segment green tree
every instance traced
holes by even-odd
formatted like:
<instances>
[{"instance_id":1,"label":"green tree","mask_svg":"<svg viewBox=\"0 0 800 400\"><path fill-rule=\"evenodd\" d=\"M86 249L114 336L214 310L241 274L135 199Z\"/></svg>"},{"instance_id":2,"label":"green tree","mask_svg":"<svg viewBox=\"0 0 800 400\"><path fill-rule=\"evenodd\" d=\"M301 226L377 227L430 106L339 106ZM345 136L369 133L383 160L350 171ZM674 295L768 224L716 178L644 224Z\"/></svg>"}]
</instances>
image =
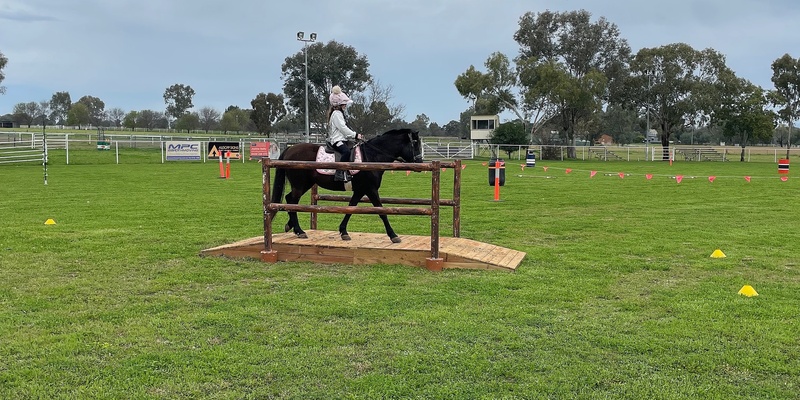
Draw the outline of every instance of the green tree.
<instances>
[{"instance_id":1,"label":"green tree","mask_svg":"<svg viewBox=\"0 0 800 400\"><path fill-rule=\"evenodd\" d=\"M546 11L534 14L529 12L521 17L515 39L520 46L520 53L517 60L521 85L525 87L524 98L533 104L549 104L555 108L561 129L571 146L568 150L568 157L575 158L576 128L587 125L606 101L613 100L624 77L627 64L630 58L630 48L626 40L621 38L618 27L602 17L593 22L590 13L584 10L559 13Z\"/></svg>"},{"instance_id":2,"label":"green tree","mask_svg":"<svg viewBox=\"0 0 800 400\"><path fill-rule=\"evenodd\" d=\"M249 114L246 110L242 110L237 106L229 106L225 113L223 115L220 122L220 126L224 133L232 131L239 133L243 130L247 128L247 124L250 119Z\"/></svg>"},{"instance_id":3,"label":"green tree","mask_svg":"<svg viewBox=\"0 0 800 400\"><path fill-rule=\"evenodd\" d=\"M0 53L0 84L2 83L5 78L5 75L3 71L5 68L8 62L8 58L1 52ZM0 85L0 94L4 94L6 90L5 86Z\"/></svg>"},{"instance_id":4,"label":"green tree","mask_svg":"<svg viewBox=\"0 0 800 400\"><path fill-rule=\"evenodd\" d=\"M138 111L129 111L125 116L122 123L122 126L134 132L137 126L138 115Z\"/></svg>"},{"instance_id":5,"label":"green tree","mask_svg":"<svg viewBox=\"0 0 800 400\"><path fill-rule=\"evenodd\" d=\"M12 112L16 121L21 125L26 124L30 128L33 123L40 114L40 107L38 103L34 102L25 102L23 103L19 103L14 106Z\"/></svg>"},{"instance_id":6,"label":"green tree","mask_svg":"<svg viewBox=\"0 0 800 400\"><path fill-rule=\"evenodd\" d=\"M166 116L178 119L190 109L193 108L192 100L195 93L191 86L180 84L174 84L166 89L163 96L166 106Z\"/></svg>"},{"instance_id":7,"label":"green tree","mask_svg":"<svg viewBox=\"0 0 800 400\"><path fill-rule=\"evenodd\" d=\"M513 112L527 126L526 130L530 132L531 138L549 120L556 115L556 108L540 91L534 90L536 83L530 79L533 77L525 66L532 64L525 61L513 68L507 56L497 51L488 57L484 64L487 72L483 73L479 71L472 65L463 73L456 78L455 85L460 95L473 102L471 115L491 115L498 114L506 110ZM461 137L467 137L469 132L463 132ZM468 121L465 127L469 125Z\"/></svg>"},{"instance_id":8,"label":"green tree","mask_svg":"<svg viewBox=\"0 0 800 400\"><path fill-rule=\"evenodd\" d=\"M792 141L792 135L794 124L800 117L800 58L796 59L792 58L789 54L786 54L773 62L771 66L773 75L771 79L775 87L773 94L773 104L780 107L778 114L783 120L787 121L788 128L787 135L787 152L786 157L789 158L789 153Z\"/></svg>"},{"instance_id":9,"label":"green tree","mask_svg":"<svg viewBox=\"0 0 800 400\"><path fill-rule=\"evenodd\" d=\"M190 134L192 130L196 130L200 125L200 117L198 113L194 112L195 113L186 113L176 120L175 128L179 131L185 131Z\"/></svg>"},{"instance_id":10,"label":"green tree","mask_svg":"<svg viewBox=\"0 0 800 400\"><path fill-rule=\"evenodd\" d=\"M204 130L207 134L209 130L216 128L215 127L219 124L220 115L219 111L210 107L202 107L199 112L200 120L200 128Z\"/></svg>"},{"instance_id":11,"label":"green tree","mask_svg":"<svg viewBox=\"0 0 800 400\"><path fill-rule=\"evenodd\" d=\"M640 125L640 121L636 112L618 105L611 105L601 114L600 133L610 134L616 143L621 144L641 143L643 136L641 132L643 128Z\"/></svg>"},{"instance_id":12,"label":"green tree","mask_svg":"<svg viewBox=\"0 0 800 400\"><path fill-rule=\"evenodd\" d=\"M379 134L391 128L394 120L398 118L403 112L403 106L392 104L392 87L382 87L379 82L372 80L367 84L366 88L363 92L352 94L351 99L355 102L347 107L348 121L348 125L356 132L366 135L367 137Z\"/></svg>"},{"instance_id":13,"label":"green tree","mask_svg":"<svg viewBox=\"0 0 800 400\"><path fill-rule=\"evenodd\" d=\"M320 42L307 46L308 66L308 114L311 127L319 133L324 134L327 127L327 118L328 98L331 86L338 85L351 97L363 92L372 78L368 71L369 63L366 56L360 55L354 48L335 41L331 41L325 44ZM305 56L302 50L286 59L281 67L283 84L283 90L289 110L294 115L299 118L305 118Z\"/></svg>"},{"instance_id":14,"label":"green tree","mask_svg":"<svg viewBox=\"0 0 800 400\"><path fill-rule=\"evenodd\" d=\"M418 131L422 135L430 135L429 129L430 119L424 114L417 115L414 121L413 120L410 124L411 129Z\"/></svg>"},{"instance_id":15,"label":"green tree","mask_svg":"<svg viewBox=\"0 0 800 400\"><path fill-rule=\"evenodd\" d=\"M77 102L86 105L89 115L89 119L88 123L90 123L95 126L99 126L104 119L105 114L104 110L105 106L104 102L98 98L93 96L86 95L80 98Z\"/></svg>"},{"instance_id":16,"label":"green tree","mask_svg":"<svg viewBox=\"0 0 800 400\"><path fill-rule=\"evenodd\" d=\"M663 151L663 160L669 160L669 142L671 135L688 126L697 126L706 121L718 99L720 87L720 77L730 73L723 55L712 49L699 51L684 43L677 43L654 48L644 48L638 51L631 62L630 67L631 74L625 85L624 98L627 104L645 115L649 113L653 126L660 128Z\"/></svg>"},{"instance_id":17,"label":"green tree","mask_svg":"<svg viewBox=\"0 0 800 400\"><path fill-rule=\"evenodd\" d=\"M51 118L56 124L61 125L65 124L67 117L67 115L72 105L71 98L69 92L57 92L52 95L50 102L51 108Z\"/></svg>"},{"instance_id":18,"label":"green tree","mask_svg":"<svg viewBox=\"0 0 800 400\"><path fill-rule=\"evenodd\" d=\"M252 111L250 117L256 127L256 131L263 135L269 136L272 125L285 116L287 112L282 95L272 93L266 94L262 92L257 95L251 102Z\"/></svg>"},{"instance_id":19,"label":"green tree","mask_svg":"<svg viewBox=\"0 0 800 400\"><path fill-rule=\"evenodd\" d=\"M147 109L139 111L136 117L136 127L144 129L145 131L149 131L155 128L158 119L163 117L158 112L151 110Z\"/></svg>"},{"instance_id":20,"label":"green tree","mask_svg":"<svg viewBox=\"0 0 800 400\"><path fill-rule=\"evenodd\" d=\"M459 122L455 120L451 120L446 124L442 128L444 136L450 136L458 138L464 136L466 130L464 125Z\"/></svg>"},{"instance_id":21,"label":"green tree","mask_svg":"<svg viewBox=\"0 0 800 400\"><path fill-rule=\"evenodd\" d=\"M749 141L768 140L773 136L775 115L768 110L769 100L764 90L744 79L731 75L721 81L722 90L714 116L717 124L723 127L723 136L737 140L741 148L740 161L745 161L745 148Z\"/></svg>"},{"instance_id":22,"label":"green tree","mask_svg":"<svg viewBox=\"0 0 800 400\"><path fill-rule=\"evenodd\" d=\"M73 126L77 126L79 130L81 127L90 123L90 111L88 107L85 103L75 102L71 107L68 113L67 118L67 124Z\"/></svg>"},{"instance_id":23,"label":"green tree","mask_svg":"<svg viewBox=\"0 0 800 400\"><path fill-rule=\"evenodd\" d=\"M109 120L113 123L116 128L122 126L122 122L126 115L125 111L120 108L115 107L109 110L108 113Z\"/></svg>"},{"instance_id":24,"label":"green tree","mask_svg":"<svg viewBox=\"0 0 800 400\"><path fill-rule=\"evenodd\" d=\"M521 145L525 145L529 144L529 137L523 123L519 121L512 122L502 123L493 132L490 138L490 143L500 145L500 150L507 152L507 158L510 158L513 152L519 150Z\"/></svg>"}]
</instances>

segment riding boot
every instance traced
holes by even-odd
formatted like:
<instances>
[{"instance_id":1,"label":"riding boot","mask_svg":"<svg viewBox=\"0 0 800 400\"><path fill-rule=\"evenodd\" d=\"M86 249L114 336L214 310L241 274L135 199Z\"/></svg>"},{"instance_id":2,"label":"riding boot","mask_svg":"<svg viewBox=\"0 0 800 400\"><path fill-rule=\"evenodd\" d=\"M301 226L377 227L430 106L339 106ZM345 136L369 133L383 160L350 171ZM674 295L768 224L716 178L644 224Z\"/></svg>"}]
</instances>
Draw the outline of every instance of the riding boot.
<instances>
[{"instance_id":1,"label":"riding boot","mask_svg":"<svg viewBox=\"0 0 800 400\"><path fill-rule=\"evenodd\" d=\"M346 182L350 181L351 177L348 170L336 170L334 177L334 181L341 182Z\"/></svg>"}]
</instances>

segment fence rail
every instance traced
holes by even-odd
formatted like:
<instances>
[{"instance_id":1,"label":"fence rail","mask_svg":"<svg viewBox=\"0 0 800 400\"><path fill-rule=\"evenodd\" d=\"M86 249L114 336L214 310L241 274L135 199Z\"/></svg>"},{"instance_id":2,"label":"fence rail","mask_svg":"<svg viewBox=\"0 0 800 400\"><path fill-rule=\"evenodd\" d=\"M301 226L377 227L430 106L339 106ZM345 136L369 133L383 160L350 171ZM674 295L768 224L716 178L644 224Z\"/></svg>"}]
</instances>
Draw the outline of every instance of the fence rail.
<instances>
[{"instance_id":1,"label":"fence rail","mask_svg":"<svg viewBox=\"0 0 800 400\"><path fill-rule=\"evenodd\" d=\"M452 162L441 162L435 159L429 163L353 163L331 162L324 163L299 161L271 160L267 158L262 160L262 178L264 225L264 249L262 253L262 260L272 262L277 261L277 253L272 246L272 213L279 211L322 213L357 214L427 215L431 217L431 257L426 260L426 268L433 270L441 270L443 261L439 253L439 219L440 197L440 169L445 168L452 168L457 177L453 182L460 182L460 161ZM431 197L429 207L425 208L403 207L370 207L348 206L329 206L271 203L270 168L305 169L332 169L343 168L353 170L375 171L382 170L431 171Z\"/></svg>"}]
</instances>

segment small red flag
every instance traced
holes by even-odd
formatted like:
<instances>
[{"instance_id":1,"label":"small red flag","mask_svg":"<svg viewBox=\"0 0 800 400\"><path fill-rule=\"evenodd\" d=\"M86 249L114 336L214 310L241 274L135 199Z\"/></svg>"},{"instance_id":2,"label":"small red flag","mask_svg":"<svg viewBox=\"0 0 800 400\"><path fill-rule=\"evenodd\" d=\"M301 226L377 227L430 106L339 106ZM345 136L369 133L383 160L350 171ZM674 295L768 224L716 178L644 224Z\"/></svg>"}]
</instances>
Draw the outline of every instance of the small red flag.
<instances>
[{"instance_id":1,"label":"small red flag","mask_svg":"<svg viewBox=\"0 0 800 400\"><path fill-rule=\"evenodd\" d=\"M712 182L713 183L716 177L714 176L709 176L708 178L709 182Z\"/></svg>"},{"instance_id":2,"label":"small red flag","mask_svg":"<svg viewBox=\"0 0 800 400\"><path fill-rule=\"evenodd\" d=\"M566 173L568 174L572 172L572 169L568 168L565 170L565 174Z\"/></svg>"},{"instance_id":3,"label":"small red flag","mask_svg":"<svg viewBox=\"0 0 800 400\"><path fill-rule=\"evenodd\" d=\"M617 175L622 179L624 179L624 174L625 173L621 172Z\"/></svg>"},{"instance_id":4,"label":"small red flag","mask_svg":"<svg viewBox=\"0 0 800 400\"><path fill-rule=\"evenodd\" d=\"M788 176L783 176L779 179L782 179L780 180L784 182L788 181Z\"/></svg>"},{"instance_id":5,"label":"small red flag","mask_svg":"<svg viewBox=\"0 0 800 400\"><path fill-rule=\"evenodd\" d=\"M543 166L543 169L546 173L549 167L547 166Z\"/></svg>"},{"instance_id":6,"label":"small red flag","mask_svg":"<svg viewBox=\"0 0 800 400\"><path fill-rule=\"evenodd\" d=\"M681 182L683 178L683 176L681 175L677 175L675 178L677 183L681 183Z\"/></svg>"},{"instance_id":7,"label":"small red flag","mask_svg":"<svg viewBox=\"0 0 800 400\"><path fill-rule=\"evenodd\" d=\"M462 164L461 168L462 170L466 168L468 166L466 164Z\"/></svg>"},{"instance_id":8,"label":"small red flag","mask_svg":"<svg viewBox=\"0 0 800 400\"><path fill-rule=\"evenodd\" d=\"M407 176L409 176L411 172L410 170L407 170L406 173Z\"/></svg>"},{"instance_id":9,"label":"small red flag","mask_svg":"<svg viewBox=\"0 0 800 400\"><path fill-rule=\"evenodd\" d=\"M651 180L653 176L653 174L646 174L646 178L647 180Z\"/></svg>"},{"instance_id":10,"label":"small red flag","mask_svg":"<svg viewBox=\"0 0 800 400\"><path fill-rule=\"evenodd\" d=\"M482 165L485 166L488 164L485 162L483 162Z\"/></svg>"},{"instance_id":11,"label":"small red flag","mask_svg":"<svg viewBox=\"0 0 800 400\"><path fill-rule=\"evenodd\" d=\"M752 181L751 180L751 177L749 176L745 176L744 179L748 182Z\"/></svg>"},{"instance_id":12,"label":"small red flag","mask_svg":"<svg viewBox=\"0 0 800 400\"><path fill-rule=\"evenodd\" d=\"M590 173L590 177L594 177L596 175L597 171L591 171Z\"/></svg>"}]
</instances>

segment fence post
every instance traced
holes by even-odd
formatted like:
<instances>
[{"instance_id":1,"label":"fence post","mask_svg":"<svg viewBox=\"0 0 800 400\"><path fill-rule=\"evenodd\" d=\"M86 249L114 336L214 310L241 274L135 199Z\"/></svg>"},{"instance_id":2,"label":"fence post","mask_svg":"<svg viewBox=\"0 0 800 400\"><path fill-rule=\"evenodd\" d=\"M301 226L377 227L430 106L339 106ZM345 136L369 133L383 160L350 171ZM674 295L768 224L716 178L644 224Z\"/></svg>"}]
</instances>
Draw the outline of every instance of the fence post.
<instances>
[{"instance_id":1,"label":"fence post","mask_svg":"<svg viewBox=\"0 0 800 400\"><path fill-rule=\"evenodd\" d=\"M261 260L265 262L277 262L277 252L272 249L272 230L271 228L272 220L269 209L271 200L270 189L270 159L265 157L262 161L262 194L264 234L264 250L261 251Z\"/></svg>"},{"instance_id":2,"label":"fence post","mask_svg":"<svg viewBox=\"0 0 800 400\"><path fill-rule=\"evenodd\" d=\"M438 159L432 162L432 177L431 200L431 257L426 260L426 269L433 271L441 271L443 266L443 259L439 257L439 193L441 168Z\"/></svg>"}]
</instances>

